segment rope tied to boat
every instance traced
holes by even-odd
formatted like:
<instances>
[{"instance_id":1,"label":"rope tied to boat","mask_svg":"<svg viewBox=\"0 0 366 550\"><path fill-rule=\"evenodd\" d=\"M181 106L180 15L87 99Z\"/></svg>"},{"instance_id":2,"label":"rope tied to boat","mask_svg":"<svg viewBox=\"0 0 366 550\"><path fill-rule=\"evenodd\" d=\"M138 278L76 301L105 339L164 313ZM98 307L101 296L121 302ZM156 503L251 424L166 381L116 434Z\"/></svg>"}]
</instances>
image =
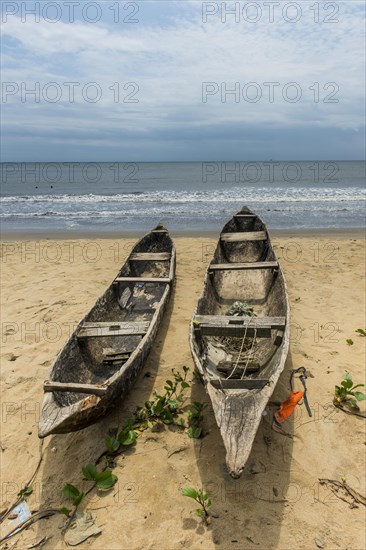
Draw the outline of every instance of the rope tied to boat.
<instances>
[{"instance_id":1,"label":"rope tied to boat","mask_svg":"<svg viewBox=\"0 0 366 550\"><path fill-rule=\"evenodd\" d=\"M250 318L245 328L244 334L242 340L240 349L237 358L236 362L231 372L226 379L230 379L235 372L237 368L242 354L247 333L250 324L254 317L257 317L253 310L250 315L246 316ZM243 379L246 373L247 368L250 360L254 356L252 355L257 333L256 325L254 327L254 334L252 340L251 346L248 351L248 356L247 354L245 366L241 375L241 379Z\"/></svg>"}]
</instances>

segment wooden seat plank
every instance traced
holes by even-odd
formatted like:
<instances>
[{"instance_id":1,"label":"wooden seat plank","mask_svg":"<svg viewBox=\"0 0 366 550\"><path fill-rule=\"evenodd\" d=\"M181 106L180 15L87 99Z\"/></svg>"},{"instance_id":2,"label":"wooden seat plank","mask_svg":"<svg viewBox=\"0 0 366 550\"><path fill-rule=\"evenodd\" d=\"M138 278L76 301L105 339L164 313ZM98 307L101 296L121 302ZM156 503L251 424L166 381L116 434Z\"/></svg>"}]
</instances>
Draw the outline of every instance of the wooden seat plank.
<instances>
[{"instance_id":1,"label":"wooden seat plank","mask_svg":"<svg viewBox=\"0 0 366 550\"><path fill-rule=\"evenodd\" d=\"M134 282L151 283L160 283L169 284L171 281L171 279L166 277L159 278L151 277L118 277L113 281L116 283L125 282L136 283Z\"/></svg>"},{"instance_id":2,"label":"wooden seat plank","mask_svg":"<svg viewBox=\"0 0 366 550\"><path fill-rule=\"evenodd\" d=\"M135 253L131 254L130 258L130 261L169 261L171 257L171 254L166 252L162 252L164 253Z\"/></svg>"},{"instance_id":3,"label":"wooden seat plank","mask_svg":"<svg viewBox=\"0 0 366 550\"><path fill-rule=\"evenodd\" d=\"M63 392L68 392L81 393L92 394L100 396L104 395L107 391L107 388L103 386L90 384L68 383L49 381L44 381L44 392L52 392L56 391Z\"/></svg>"},{"instance_id":4,"label":"wooden seat plank","mask_svg":"<svg viewBox=\"0 0 366 550\"><path fill-rule=\"evenodd\" d=\"M148 322L99 322L101 323L93 322L85 322L80 327L77 333L77 338L102 337L111 336L132 335L137 336L141 335L141 336L145 335L148 330L150 323Z\"/></svg>"},{"instance_id":5,"label":"wooden seat plank","mask_svg":"<svg viewBox=\"0 0 366 550\"><path fill-rule=\"evenodd\" d=\"M209 267L209 271L230 270L241 270L264 269L273 269L278 268L278 261L268 261L266 262L261 262L239 263L215 264L211 264Z\"/></svg>"},{"instance_id":6,"label":"wooden seat plank","mask_svg":"<svg viewBox=\"0 0 366 550\"><path fill-rule=\"evenodd\" d=\"M269 383L269 379L212 379L210 381L211 385L217 389L226 389L241 390L246 389L250 390L257 389L262 389Z\"/></svg>"},{"instance_id":7,"label":"wooden seat plank","mask_svg":"<svg viewBox=\"0 0 366 550\"><path fill-rule=\"evenodd\" d=\"M219 240L229 242L252 241L263 241L268 239L266 231L243 232L222 233Z\"/></svg>"},{"instance_id":8,"label":"wooden seat plank","mask_svg":"<svg viewBox=\"0 0 366 550\"><path fill-rule=\"evenodd\" d=\"M199 323L218 325L225 325L229 324L238 325L246 325L255 326L263 328L268 328L266 327L282 329L286 324L286 318L281 316L282 317L260 317L217 315L195 315L192 321Z\"/></svg>"},{"instance_id":9,"label":"wooden seat plank","mask_svg":"<svg viewBox=\"0 0 366 550\"><path fill-rule=\"evenodd\" d=\"M256 336L260 338L271 338L271 330L276 329L282 330L286 323L285 317L268 317L256 318L232 316L197 315L195 315L193 322L201 332L202 335L209 336L220 336L243 337L245 333L249 337Z\"/></svg>"}]
</instances>

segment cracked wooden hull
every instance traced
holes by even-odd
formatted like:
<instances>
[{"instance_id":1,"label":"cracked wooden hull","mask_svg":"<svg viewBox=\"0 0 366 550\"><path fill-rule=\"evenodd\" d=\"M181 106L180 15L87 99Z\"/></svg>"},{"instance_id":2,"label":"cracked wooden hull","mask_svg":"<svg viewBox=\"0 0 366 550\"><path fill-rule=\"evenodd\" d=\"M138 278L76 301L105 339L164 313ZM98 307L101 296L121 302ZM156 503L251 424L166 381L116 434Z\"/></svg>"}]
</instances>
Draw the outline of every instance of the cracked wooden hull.
<instances>
[{"instance_id":1,"label":"cracked wooden hull","mask_svg":"<svg viewBox=\"0 0 366 550\"><path fill-rule=\"evenodd\" d=\"M200 373L211 400L214 413L226 450L226 460L228 471L232 477L240 477L247 461L265 408L284 367L289 347L289 306L285 280L272 246L265 224L247 208L243 209L224 226L211 263L207 270L203 291L190 327L190 342L194 362ZM255 317L232 317L228 315L235 302L245 303L254 310ZM249 350L244 353L239 349L244 348L247 341ZM252 339L246 336L251 326ZM244 355L246 360L239 363ZM279 326L278 318L283 325Z\"/></svg>"},{"instance_id":2,"label":"cracked wooden hull","mask_svg":"<svg viewBox=\"0 0 366 550\"><path fill-rule=\"evenodd\" d=\"M176 254L174 245L166 229L160 225L137 242L115 279L84 318L79 323L54 362L44 386L47 391L44 397L39 426L39 437L43 438L53 433L66 433L79 430L97 421L121 401L122 396L130 389L143 367L160 325L170 296L175 275ZM69 387L77 385L80 391L68 391ZM57 386L57 391L49 391L53 386Z\"/></svg>"}]
</instances>

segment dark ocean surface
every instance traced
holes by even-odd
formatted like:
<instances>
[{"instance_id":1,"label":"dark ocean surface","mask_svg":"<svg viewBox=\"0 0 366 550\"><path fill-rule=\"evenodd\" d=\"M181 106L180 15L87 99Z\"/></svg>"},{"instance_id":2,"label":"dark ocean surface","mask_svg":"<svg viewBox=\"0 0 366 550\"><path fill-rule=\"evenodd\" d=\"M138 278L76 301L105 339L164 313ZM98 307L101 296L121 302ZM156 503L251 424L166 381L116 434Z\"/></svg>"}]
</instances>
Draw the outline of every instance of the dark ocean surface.
<instances>
[{"instance_id":1,"label":"dark ocean surface","mask_svg":"<svg viewBox=\"0 0 366 550\"><path fill-rule=\"evenodd\" d=\"M225 221L245 204L261 216L271 229L287 229L291 230L360 228L365 226L365 161L284 162L264 161L260 162L144 163L33 163L23 164L1 163L1 229L3 233L41 233L45 235L59 232L86 233L121 233L148 230L161 221L172 231L218 231Z\"/></svg>"}]
</instances>

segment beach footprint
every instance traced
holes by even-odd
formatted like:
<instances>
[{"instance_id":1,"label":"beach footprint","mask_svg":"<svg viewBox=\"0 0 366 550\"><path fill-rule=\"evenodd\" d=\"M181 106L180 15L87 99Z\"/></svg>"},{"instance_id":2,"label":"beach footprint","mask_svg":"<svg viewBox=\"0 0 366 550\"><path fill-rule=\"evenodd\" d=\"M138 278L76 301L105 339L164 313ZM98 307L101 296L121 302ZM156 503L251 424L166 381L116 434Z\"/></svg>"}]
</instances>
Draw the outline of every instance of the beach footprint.
<instances>
[{"instance_id":1,"label":"beach footprint","mask_svg":"<svg viewBox=\"0 0 366 550\"><path fill-rule=\"evenodd\" d=\"M3 357L9 361L14 362L12 361L16 361L19 356L20 355L16 355L12 353L8 353Z\"/></svg>"}]
</instances>

